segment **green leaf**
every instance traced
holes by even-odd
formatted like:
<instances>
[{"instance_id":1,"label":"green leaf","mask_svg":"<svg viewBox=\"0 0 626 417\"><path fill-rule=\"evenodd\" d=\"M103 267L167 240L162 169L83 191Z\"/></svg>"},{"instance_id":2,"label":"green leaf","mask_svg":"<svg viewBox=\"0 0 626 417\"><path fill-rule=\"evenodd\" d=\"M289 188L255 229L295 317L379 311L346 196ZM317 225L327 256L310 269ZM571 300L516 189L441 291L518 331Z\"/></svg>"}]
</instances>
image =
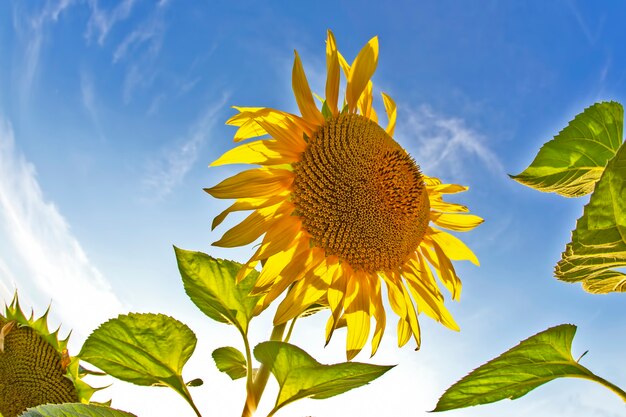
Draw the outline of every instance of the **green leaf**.
<instances>
[{"instance_id":1,"label":"green leaf","mask_svg":"<svg viewBox=\"0 0 626 417\"><path fill-rule=\"evenodd\" d=\"M560 377L576 377L596 380L600 378L574 360L571 353L571 344L576 331L576 325L564 324L543 331L523 341L513 348L478 368L450 387L440 398L434 411L444 411L494 402L507 398L514 399L521 397L540 385Z\"/></svg>"},{"instance_id":2,"label":"green leaf","mask_svg":"<svg viewBox=\"0 0 626 417\"><path fill-rule=\"evenodd\" d=\"M352 389L365 385L390 370L394 366L384 366L353 362L348 362L331 365L322 365L300 348L284 342L271 341L258 344L254 350L255 357L265 366L269 367L279 384L280 390L275 406L270 415L285 405L302 398L324 399L340 394Z\"/></svg>"},{"instance_id":3,"label":"green leaf","mask_svg":"<svg viewBox=\"0 0 626 417\"><path fill-rule=\"evenodd\" d=\"M165 384L178 392L189 401L188 391L182 378L182 368L194 351L197 342L195 334L184 324L168 316L148 313L144 314L133 313L126 315L121 315L104 323L89 336L79 354L80 359L92 364L112 376L121 380L144 386Z\"/></svg>"},{"instance_id":4,"label":"green leaf","mask_svg":"<svg viewBox=\"0 0 626 417\"><path fill-rule=\"evenodd\" d=\"M234 324L245 337L249 323L253 316L254 309L260 296L250 296L249 294L255 283L259 273L255 270L249 273L238 285L235 279L242 265L232 261L214 258L201 252L187 251L175 247L176 257L186 293L199 309L212 319L224 323Z\"/></svg>"},{"instance_id":5,"label":"green leaf","mask_svg":"<svg viewBox=\"0 0 626 417\"><path fill-rule=\"evenodd\" d=\"M90 404L68 403L63 404L44 405L29 409L19 417L136 417L134 414L99 405Z\"/></svg>"},{"instance_id":6,"label":"green leaf","mask_svg":"<svg viewBox=\"0 0 626 417\"><path fill-rule=\"evenodd\" d=\"M222 372L224 372L234 380L245 377L247 374L247 364L243 354L237 349L233 347L221 347L213 351L212 356L218 369Z\"/></svg>"},{"instance_id":7,"label":"green leaf","mask_svg":"<svg viewBox=\"0 0 626 417\"><path fill-rule=\"evenodd\" d=\"M544 192L554 192L567 197L578 197L592 192L596 182L600 177L607 163L615 154L622 142L623 126L623 109L620 103L613 102L602 102L593 105L577 116L552 140L544 144L530 166L520 174L511 177L520 183Z\"/></svg>"},{"instance_id":8,"label":"green leaf","mask_svg":"<svg viewBox=\"0 0 626 417\"><path fill-rule=\"evenodd\" d=\"M589 203L585 206L582 217L578 219L576 227L572 234L572 241L568 243L555 269L556 278L569 282L582 282L584 289L593 293L626 292L626 274L614 269L626 266L626 145L622 145L613 159L609 162L590 199Z\"/></svg>"}]
</instances>

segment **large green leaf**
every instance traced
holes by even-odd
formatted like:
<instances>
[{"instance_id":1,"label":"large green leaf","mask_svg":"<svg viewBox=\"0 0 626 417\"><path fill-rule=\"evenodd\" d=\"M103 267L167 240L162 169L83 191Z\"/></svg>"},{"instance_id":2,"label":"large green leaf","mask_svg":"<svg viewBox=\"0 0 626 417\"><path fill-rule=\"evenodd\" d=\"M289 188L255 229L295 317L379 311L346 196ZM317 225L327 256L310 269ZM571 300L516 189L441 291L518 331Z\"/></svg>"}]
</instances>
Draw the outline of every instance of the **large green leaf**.
<instances>
[{"instance_id":1,"label":"large green leaf","mask_svg":"<svg viewBox=\"0 0 626 417\"><path fill-rule=\"evenodd\" d=\"M66 403L67 404L44 405L29 409L19 417L136 417L134 414L99 405L90 404Z\"/></svg>"},{"instance_id":2,"label":"large green leaf","mask_svg":"<svg viewBox=\"0 0 626 417\"><path fill-rule=\"evenodd\" d=\"M558 279L570 282L582 282L584 289L593 293L626 292L626 274L615 269L626 266L626 145L622 145L614 158L609 162L588 203L572 234L572 238L555 269L555 275Z\"/></svg>"},{"instance_id":3,"label":"large green leaf","mask_svg":"<svg viewBox=\"0 0 626 417\"><path fill-rule=\"evenodd\" d=\"M241 352L237 349L233 347L221 347L213 351L212 356L218 369L222 372L224 372L234 380L245 377L247 374L247 367L246 360Z\"/></svg>"},{"instance_id":4,"label":"large green leaf","mask_svg":"<svg viewBox=\"0 0 626 417\"><path fill-rule=\"evenodd\" d=\"M250 296L249 294L258 276L258 272L254 270L237 285L236 276L243 265L232 261L214 258L201 252L183 250L175 247L176 255L185 290L188 295L198 308L211 318L220 322L234 324L243 335L247 334L248 325L253 316L253 310L260 296Z\"/></svg>"},{"instance_id":5,"label":"large green leaf","mask_svg":"<svg viewBox=\"0 0 626 417\"><path fill-rule=\"evenodd\" d=\"M322 365L300 348L284 342L271 341L258 344L254 350L255 357L265 366L269 368L279 383L280 391L275 406L270 415L285 405L302 398L325 399L364 385L377 378L393 367L353 362L348 362L331 365Z\"/></svg>"},{"instance_id":6,"label":"large green leaf","mask_svg":"<svg viewBox=\"0 0 626 417\"><path fill-rule=\"evenodd\" d=\"M190 401L189 395L182 377L182 368L194 351L197 340L195 334L184 324L166 315L149 313L143 314L121 315L104 323L90 335L84 344L79 356L83 360L99 368L113 377L142 386L168 385Z\"/></svg>"},{"instance_id":7,"label":"large green leaf","mask_svg":"<svg viewBox=\"0 0 626 417\"><path fill-rule=\"evenodd\" d=\"M596 380L601 379L573 359L571 352L571 344L576 331L576 325L563 324L543 331L523 341L513 348L478 368L450 387L440 398L434 411L443 411L494 402L507 398L514 399L521 397L537 387L556 378L567 377L575 377Z\"/></svg>"},{"instance_id":8,"label":"large green leaf","mask_svg":"<svg viewBox=\"0 0 626 417\"><path fill-rule=\"evenodd\" d=\"M623 126L623 109L620 103L612 102L602 102L593 105L577 116L553 139L545 143L529 167L521 173L511 177L521 183L541 191L557 193L567 197L575 197L584 195L593 191L596 182L600 177L607 163L615 154L622 142Z\"/></svg>"}]
</instances>

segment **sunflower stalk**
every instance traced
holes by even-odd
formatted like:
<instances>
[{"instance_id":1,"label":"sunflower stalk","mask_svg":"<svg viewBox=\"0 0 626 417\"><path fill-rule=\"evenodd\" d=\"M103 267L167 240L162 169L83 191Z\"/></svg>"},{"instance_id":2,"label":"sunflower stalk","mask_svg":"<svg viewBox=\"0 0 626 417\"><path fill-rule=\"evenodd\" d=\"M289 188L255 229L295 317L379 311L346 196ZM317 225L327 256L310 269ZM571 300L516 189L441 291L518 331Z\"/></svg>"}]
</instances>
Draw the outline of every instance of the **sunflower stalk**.
<instances>
[{"instance_id":1,"label":"sunflower stalk","mask_svg":"<svg viewBox=\"0 0 626 417\"><path fill-rule=\"evenodd\" d=\"M252 369L250 361L248 363L248 381L253 381L247 385L247 395L245 404L242 413L242 417L252 417L256 410L269 378L270 373L270 369L266 366L262 364L259 369L255 378L251 378ZM269 341L282 341L284 332L286 327L286 322L278 325L274 326ZM249 358L249 348L247 344L247 355Z\"/></svg>"}]
</instances>

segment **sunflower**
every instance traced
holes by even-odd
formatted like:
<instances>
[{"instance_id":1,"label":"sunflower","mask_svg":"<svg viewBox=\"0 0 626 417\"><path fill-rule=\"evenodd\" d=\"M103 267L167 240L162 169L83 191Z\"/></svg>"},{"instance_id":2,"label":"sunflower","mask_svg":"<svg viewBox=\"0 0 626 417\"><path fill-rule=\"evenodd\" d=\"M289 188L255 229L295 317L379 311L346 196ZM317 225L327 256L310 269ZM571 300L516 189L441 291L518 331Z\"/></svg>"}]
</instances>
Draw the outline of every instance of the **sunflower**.
<instances>
[{"instance_id":1,"label":"sunflower","mask_svg":"<svg viewBox=\"0 0 626 417\"><path fill-rule=\"evenodd\" d=\"M380 126L373 105L373 85L371 79L378 62L378 40L375 36L361 50L350 66L338 51L333 33L328 31L326 47L327 79L320 110L315 101L296 50L292 76L292 87L301 116L270 108L252 107L234 107L239 112L226 123L238 127L234 137L235 142L261 137L226 152L211 166L245 163L261 166L237 174L206 190L212 197L237 200L213 220L213 229L234 211L253 210L243 221L226 232L214 245L222 247L235 247L249 244L263 236L261 243L238 275L240 280L261 261L262 269L252 293L263 295L256 311L261 311L287 290L287 295L279 305L274 320L275 326L293 319L320 302L332 310L326 328L327 344L336 328L347 326L347 356L350 360L364 347L370 335L371 317L375 319L371 355L375 354L385 329L386 315L382 297L384 283L390 307L399 318L397 330L399 346L403 346L413 337L419 349L420 342L419 313L424 313L453 330L459 329L446 307L435 276L451 292L452 299L459 300L461 283L450 260L469 260L478 266L478 260L469 248L454 236L441 230L468 231L483 222L481 218L467 213L467 207L443 201L443 196L468 190L465 186L443 183L438 179L424 175L412 157L393 139L397 110L393 99L381 93L388 120L386 128ZM347 80L342 108L338 107L341 69Z\"/></svg>"},{"instance_id":2,"label":"sunflower","mask_svg":"<svg viewBox=\"0 0 626 417\"><path fill-rule=\"evenodd\" d=\"M78 358L69 356L67 346L69 337L59 340L58 330L51 332L48 328L47 318L49 310L36 320L32 314L29 319L22 311L16 294L11 304L6 307L4 315L0 313L0 416L9 417L17 417L28 408L44 404L74 403L79 402L87 403L97 389L90 386L81 379L86 373L80 368Z\"/></svg>"}]
</instances>

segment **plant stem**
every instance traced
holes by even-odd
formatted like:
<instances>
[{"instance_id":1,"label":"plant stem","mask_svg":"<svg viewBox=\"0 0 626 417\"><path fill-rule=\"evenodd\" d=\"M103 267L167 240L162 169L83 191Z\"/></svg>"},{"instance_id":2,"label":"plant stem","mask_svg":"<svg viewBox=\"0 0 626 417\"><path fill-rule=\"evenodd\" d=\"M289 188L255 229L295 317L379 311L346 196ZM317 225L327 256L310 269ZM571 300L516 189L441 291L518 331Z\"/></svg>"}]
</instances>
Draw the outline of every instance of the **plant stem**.
<instances>
[{"instance_id":1,"label":"plant stem","mask_svg":"<svg viewBox=\"0 0 626 417\"><path fill-rule=\"evenodd\" d=\"M195 404L187 387L181 377L180 380L181 383L184 391L181 393L182 395L194 411L197 417L202 417L201 413L200 412Z\"/></svg>"},{"instance_id":2,"label":"plant stem","mask_svg":"<svg viewBox=\"0 0 626 417\"><path fill-rule=\"evenodd\" d=\"M592 373L587 378L598 383L604 386L615 393L616 394L626 403L626 392L619 387L608 381Z\"/></svg>"},{"instance_id":3,"label":"plant stem","mask_svg":"<svg viewBox=\"0 0 626 417\"><path fill-rule=\"evenodd\" d=\"M283 340L284 342L288 342L290 338L296 322L298 316L297 316L292 319L292 320L286 336L285 336Z\"/></svg>"},{"instance_id":4,"label":"plant stem","mask_svg":"<svg viewBox=\"0 0 626 417\"><path fill-rule=\"evenodd\" d=\"M270 369L262 364L259 369L257 374L252 384L248 386L246 402L242 413L242 417L252 417L257 408L259 402L270 375ZM274 326L269 341L281 341L283 336L286 325L286 323L285 323Z\"/></svg>"}]
</instances>

